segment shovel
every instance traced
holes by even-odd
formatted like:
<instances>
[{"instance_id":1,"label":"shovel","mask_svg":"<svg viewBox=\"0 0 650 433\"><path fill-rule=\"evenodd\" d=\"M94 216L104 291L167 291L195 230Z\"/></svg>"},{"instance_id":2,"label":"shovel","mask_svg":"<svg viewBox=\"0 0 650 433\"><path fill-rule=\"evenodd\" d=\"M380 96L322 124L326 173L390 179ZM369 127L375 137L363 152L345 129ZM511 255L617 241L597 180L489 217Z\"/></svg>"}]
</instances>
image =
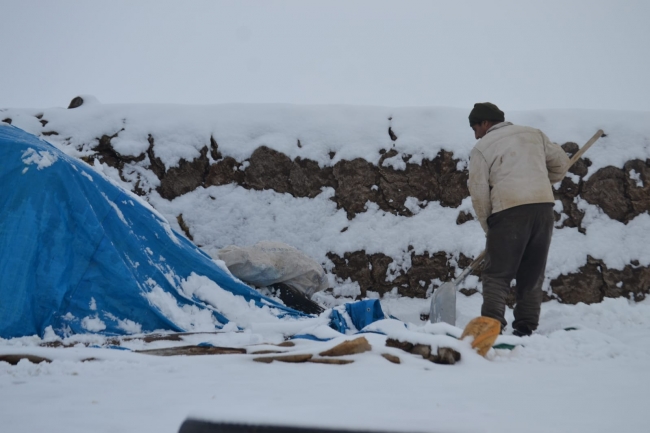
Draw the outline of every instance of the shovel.
<instances>
[{"instance_id":1,"label":"shovel","mask_svg":"<svg viewBox=\"0 0 650 433\"><path fill-rule=\"evenodd\" d=\"M455 279L445 283L436 289L432 295L429 320L433 323L444 322L449 324L455 326L456 316L456 296L457 288L465 279L470 273L480 266L485 256L485 250ZM594 135L570 160L565 170L565 176L569 169L600 137L605 135L603 130L598 130Z\"/></svg>"},{"instance_id":2,"label":"shovel","mask_svg":"<svg viewBox=\"0 0 650 433\"><path fill-rule=\"evenodd\" d=\"M456 279L446 282L435 290L432 297L429 318L432 323L444 322L455 326L456 318L456 294L457 288L465 279L473 271L483 262L486 252L482 251L478 256Z\"/></svg>"}]
</instances>

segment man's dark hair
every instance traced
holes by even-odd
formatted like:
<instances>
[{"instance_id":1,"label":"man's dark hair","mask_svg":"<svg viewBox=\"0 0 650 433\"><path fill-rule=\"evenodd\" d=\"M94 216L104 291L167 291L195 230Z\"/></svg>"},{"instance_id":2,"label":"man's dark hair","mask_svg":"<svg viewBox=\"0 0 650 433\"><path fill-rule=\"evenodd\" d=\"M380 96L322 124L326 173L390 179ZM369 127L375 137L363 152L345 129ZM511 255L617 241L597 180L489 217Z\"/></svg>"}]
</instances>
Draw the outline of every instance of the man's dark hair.
<instances>
[{"instance_id":1,"label":"man's dark hair","mask_svg":"<svg viewBox=\"0 0 650 433\"><path fill-rule=\"evenodd\" d=\"M489 102L475 103L473 108L469 115L469 120L470 126L480 123L484 121L489 121L497 123L503 122L505 119L504 112L499 109L496 105Z\"/></svg>"}]
</instances>

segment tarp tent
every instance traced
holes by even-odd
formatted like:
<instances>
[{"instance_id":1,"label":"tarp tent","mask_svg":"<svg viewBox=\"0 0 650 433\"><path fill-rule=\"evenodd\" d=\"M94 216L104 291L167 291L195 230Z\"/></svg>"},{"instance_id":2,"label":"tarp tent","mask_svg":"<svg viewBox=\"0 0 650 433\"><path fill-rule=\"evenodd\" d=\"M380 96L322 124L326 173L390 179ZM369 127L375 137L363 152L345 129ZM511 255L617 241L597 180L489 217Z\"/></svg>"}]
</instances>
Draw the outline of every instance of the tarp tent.
<instances>
[{"instance_id":1,"label":"tarp tent","mask_svg":"<svg viewBox=\"0 0 650 433\"><path fill-rule=\"evenodd\" d=\"M163 329L177 331L185 330L165 308L165 301L173 308L209 310L218 329L229 321L218 305L212 305L183 290L180 284L193 274L209 278L222 289L251 301L260 307L268 306L273 314L295 316L303 315L263 296L234 278L184 237L173 232L166 220L148 205L113 183L84 163L66 155L48 143L13 126L0 125L0 285L0 337L9 338L36 334L42 336L49 326L59 335L93 332L119 335L136 331L143 332Z\"/></svg>"}]
</instances>

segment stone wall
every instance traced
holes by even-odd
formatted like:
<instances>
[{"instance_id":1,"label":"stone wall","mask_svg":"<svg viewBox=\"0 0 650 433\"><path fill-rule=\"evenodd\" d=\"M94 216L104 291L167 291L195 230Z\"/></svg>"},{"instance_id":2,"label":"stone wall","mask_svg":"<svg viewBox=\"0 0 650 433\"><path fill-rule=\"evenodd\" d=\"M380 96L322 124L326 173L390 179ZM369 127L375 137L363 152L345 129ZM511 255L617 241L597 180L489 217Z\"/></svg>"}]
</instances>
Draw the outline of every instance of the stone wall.
<instances>
[{"instance_id":1,"label":"stone wall","mask_svg":"<svg viewBox=\"0 0 650 433\"><path fill-rule=\"evenodd\" d=\"M376 166L362 159L340 161L333 166L321 168L315 161L304 159L293 160L281 153L266 147L259 147L245 164L230 157L222 157L215 139L201 151L201 156L193 161L181 161L179 166L166 171L155 155L153 138L149 137L151 145L147 152L152 170L162 182L157 190L162 197L170 200L200 186L206 187L234 183L246 188L259 190L268 189L301 197L316 197L324 186L335 189L334 200L339 208L345 209L349 219L364 211L366 201L374 202L384 211L405 216L412 214L404 205L406 197L415 197L422 202L439 201L442 206L456 208L467 195L468 170L457 170L459 163L450 152L442 151L432 160L424 160L421 165L407 164L405 171L382 166L383 159L395 156L395 151L387 151ZM573 199L579 197L601 208L610 218L625 223L641 213L650 211L650 161L631 160L621 169L609 166L599 170L587 180L583 180L590 162L583 157L570 169L571 176L564 179L556 193L556 199L561 200L564 208L561 214L556 212L556 221L565 227L575 227L584 233L581 223L584 214ZM363 297L368 289L382 294L396 287L401 295L424 298L427 289L418 283L435 279L447 281L455 274L455 266L444 251L420 255L412 254L412 267L406 272L387 282L387 270L393 259L381 253L369 254L362 250L346 252L343 257L331 253L327 256L335 265L333 273L340 278L358 282ZM602 261L589 257L588 262L578 273L561 276L551 282L551 288L556 298L565 303L600 302L605 297L631 296L638 301L650 292L650 269L631 262L623 271L608 269ZM110 137L103 136L95 149L99 160L119 169L130 159L120 158L110 146ZM461 224L473 219L470 214L460 211L456 223ZM565 143L563 147L570 156L579 149L576 143ZM472 261L462 255L457 265L463 269ZM643 182L638 183L627 174L633 168ZM215 162L209 164L208 151ZM408 161L411 155L404 155L404 162ZM515 303L513 293L509 304Z\"/></svg>"}]
</instances>

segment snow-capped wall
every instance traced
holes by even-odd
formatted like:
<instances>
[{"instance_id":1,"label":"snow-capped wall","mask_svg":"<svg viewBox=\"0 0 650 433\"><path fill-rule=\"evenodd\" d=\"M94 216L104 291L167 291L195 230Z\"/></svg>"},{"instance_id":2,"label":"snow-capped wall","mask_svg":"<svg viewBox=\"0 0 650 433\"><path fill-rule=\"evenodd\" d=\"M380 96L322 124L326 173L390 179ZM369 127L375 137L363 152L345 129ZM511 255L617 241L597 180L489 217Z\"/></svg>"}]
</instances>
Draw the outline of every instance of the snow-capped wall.
<instances>
[{"instance_id":1,"label":"snow-capped wall","mask_svg":"<svg viewBox=\"0 0 650 433\"><path fill-rule=\"evenodd\" d=\"M261 240L279 240L303 250L322 263L330 273L334 294L363 296L390 292L420 297L461 271L484 247L484 234L474 217L466 186L468 155L475 142L467 120L469 109L330 106L250 105L187 106L175 105L105 105L87 97L75 109L0 109L0 119L44 138L65 152L83 159L147 200L177 228L210 253L228 244L249 245ZM545 286L551 296L566 302L598 302L605 296L633 296L640 300L650 288L650 113L603 111L539 111L505 113L508 121L540 128L572 154L600 128L606 132L556 189L557 223L548 263ZM464 285L467 291L481 290L478 276L470 276Z\"/></svg>"}]
</instances>

